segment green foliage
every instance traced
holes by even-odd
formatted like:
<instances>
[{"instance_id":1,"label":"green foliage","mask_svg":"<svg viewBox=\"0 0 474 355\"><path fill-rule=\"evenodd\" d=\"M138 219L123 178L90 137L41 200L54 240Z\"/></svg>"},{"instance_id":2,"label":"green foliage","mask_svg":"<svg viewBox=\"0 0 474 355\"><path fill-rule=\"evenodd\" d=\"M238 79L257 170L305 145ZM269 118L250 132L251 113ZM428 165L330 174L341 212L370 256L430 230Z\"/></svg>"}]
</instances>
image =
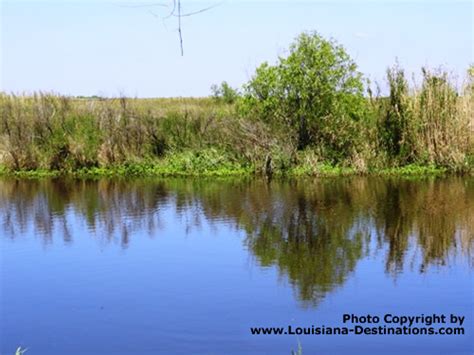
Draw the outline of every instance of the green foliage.
<instances>
[{"instance_id":1,"label":"green foliage","mask_svg":"<svg viewBox=\"0 0 474 355\"><path fill-rule=\"evenodd\" d=\"M174 154L170 156L155 167L155 172L157 172L161 175L196 175L207 176L211 175L215 176L228 175L233 175L237 174L244 175L252 172L252 170L227 153L213 148L195 152L188 151L177 154Z\"/></svg>"},{"instance_id":2,"label":"green foliage","mask_svg":"<svg viewBox=\"0 0 474 355\"><path fill-rule=\"evenodd\" d=\"M387 77L390 93L385 105L384 113L381 114L380 131L380 136L383 147L391 158L397 157L404 162L410 159L409 155L412 150L410 146L410 138L408 135L408 124L410 120L410 113L407 100L409 88L404 72L397 63L394 67L387 69Z\"/></svg>"},{"instance_id":3,"label":"green foliage","mask_svg":"<svg viewBox=\"0 0 474 355\"><path fill-rule=\"evenodd\" d=\"M387 70L387 77L389 85L390 93L388 98L378 98L374 109L378 118L378 136L379 149L387 155L388 161L384 166L413 164L434 165L441 167L448 167L452 170L464 170L469 169L469 152L472 148L472 137L469 126L472 119L472 95L467 89L464 96L460 96L445 70L431 71L422 67L423 80L420 88L410 88L406 79L404 71L397 65Z\"/></svg>"},{"instance_id":4,"label":"green foliage","mask_svg":"<svg viewBox=\"0 0 474 355\"><path fill-rule=\"evenodd\" d=\"M423 142L416 148L424 162L432 163L440 165L448 165L451 163L456 163L457 157L451 155L457 151L460 136L456 137L456 128L452 123L459 119L457 112L457 105L458 95L454 87L449 81L447 73L443 72L433 73L424 68L422 68L423 82L419 97L419 106L417 109L417 123L419 123L417 130L418 143Z\"/></svg>"},{"instance_id":5,"label":"green foliage","mask_svg":"<svg viewBox=\"0 0 474 355\"><path fill-rule=\"evenodd\" d=\"M221 101L227 104L232 104L237 100L239 96L239 92L235 89L230 86L226 81L223 81L219 86L215 84L214 83L211 87L212 96L216 101Z\"/></svg>"},{"instance_id":6,"label":"green foliage","mask_svg":"<svg viewBox=\"0 0 474 355\"><path fill-rule=\"evenodd\" d=\"M117 175L221 175L253 172L264 175L320 175L324 176L373 173L387 170L399 174L405 166L410 175L421 171L409 167L420 166L459 172L472 172L474 164L474 144L472 126L474 99L474 66L469 67L467 81L462 90L458 90L444 70L423 70L423 80L420 87L410 86L403 70L398 64L388 70L389 97L382 97L379 89L374 95L368 83L368 97L364 97L361 74L342 46L315 33L302 33L291 46L288 55L280 58L275 65L261 64L241 95L224 81L220 86L213 86L214 98L134 99L76 98L40 93L29 96L17 96L0 93L0 174L34 177L64 174L100 176Z\"/></svg>"},{"instance_id":7,"label":"green foliage","mask_svg":"<svg viewBox=\"0 0 474 355\"><path fill-rule=\"evenodd\" d=\"M298 149L303 149L308 146L316 147L322 156L332 161L339 161L349 156L357 140L357 122L363 118L365 110L365 101L363 97L363 87L361 74L357 71L357 67L343 47L332 40L326 40L316 33L302 33L291 46L288 57L280 57L276 66L265 63L258 67L254 76L246 86L242 106L244 112L255 116L269 123L282 126L293 131Z\"/></svg>"},{"instance_id":8,"label":"green foliage","mask_svg":"<svg viewBox=\"0 0 474 355\"><path fill-rule=\"evenodd\" d=\"M447 168L438 167L434 165L427 165L410 164L396 168L388 168L379 170L374 172L374 174L387 176L391 175L400 176L414 176L418 177L430 175L431 176L443 175L447 172Z\"/></svg>"}]
</instances>

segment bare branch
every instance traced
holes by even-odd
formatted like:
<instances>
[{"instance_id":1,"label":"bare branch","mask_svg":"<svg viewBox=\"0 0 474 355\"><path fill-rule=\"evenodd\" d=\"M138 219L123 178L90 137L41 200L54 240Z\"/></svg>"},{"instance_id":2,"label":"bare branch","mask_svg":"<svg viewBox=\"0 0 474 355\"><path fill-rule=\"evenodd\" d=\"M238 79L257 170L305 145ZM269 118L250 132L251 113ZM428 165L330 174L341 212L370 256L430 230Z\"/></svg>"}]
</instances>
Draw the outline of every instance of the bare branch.
<instances>
[{"instance_id":1,"label":"bare branch","mask_svg":"<svg viewBox=\"0 0 474 355\"><path fill-rule=\"evenodd\" d=\"M168 5L167 4L155 3L151 3L149 4L131 5L121 5L117 4L117 6L122 7L131 8L135 8L152 7L168 7Z\"/></svg>"},{"instance_id":2,"label":"bare branch","mask_svg":"<svg viewBox=\"0 0 474 355\"><path fill-rule=\"evenodd\" d=\"M181 52L181 56L183 56L184 55L183 44L181 26L181 2L182 1L178 0L178 28L180 43Z\"/></svg>"},{"instance_id":3,"label":"bare branch","mask_svg":"<svg viewBox=\"0 0 474 355\"><path fill-rule=\"evenodd\" d=\"M185 17L194 15L205 12L214 8L221 5L224 2L221 2L210 6L206 8L201 9L197 11L183 14L180 15L180 17ZM173 14L173 16L178 16Z\"/></svg>"},{"instance_id":4,"label":"bare branch","mask_svg":"<svg viewBox=\"0 0 474 355\"><path fill-rule=\"evenodd\" d=\"M184 56L183 37L182 32L181 17L187 17L205 12L210 10L216 7L221 5L224 1L218 3L196 11L187 13L181 13L181 0L172 0L172 8L170 12L164 17L162 17L163 23L164 25L164 20L171 17L178 17L178 33L179 37L180 47L181 56ZM129 5L120 5L118 6L135 8L156 6L164 7L168 7L170 6L165 4L159 3L149 3L151 4ZM148 10L149 13L156 18L160 18L154 11Z\"/></svg>"},{"instance_id":5,"label":"bare branch","mask_svg":"<svg viewBox=\"0 0 474 355\"><path fill-rule=\"evenodd\" d=\"M173 0L173 6L172 10L168 15L163 18L163 20L164 20L174 15L176 8L176 0Z\"/></svg>"},{"instance_id":6,"label":"bare branch","mask_svg":"<svg viewBox=\"0 0 474 355\"><path fill-rule=\"evenodd\" d=\"M148 12L153 16L157 18L159 18L159 16L152 11L150 9Z\"/></svg>"}]
</instances>

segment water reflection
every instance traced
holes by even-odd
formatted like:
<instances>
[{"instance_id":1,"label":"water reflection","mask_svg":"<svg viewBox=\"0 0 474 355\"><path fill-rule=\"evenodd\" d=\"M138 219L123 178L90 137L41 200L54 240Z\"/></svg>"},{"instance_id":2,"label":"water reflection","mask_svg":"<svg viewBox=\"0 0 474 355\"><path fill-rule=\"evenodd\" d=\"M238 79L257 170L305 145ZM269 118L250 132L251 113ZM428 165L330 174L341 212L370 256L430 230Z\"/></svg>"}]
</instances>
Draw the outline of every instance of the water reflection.
<instances>
[{"instance_id":1,"label":"water reflection","mask_svg":"<svg viewBox=\"0 0 474 355\"><path fill-rule=\"evenodd\" d=\"M466 259L473 267L472 250L474 243L474 178L425 179L420 181L372 178L301 180L273 182L254 180L191 180L116 181L108 180L95 181L55 180L28 181L0 180L0 219L4 238L22 238L32 230L45 243L53 243L57 237L68 243L74 243L74 223L85 223L92 234L107 243L117 240L124 249L132 242L137 231L146 231L153 238L164 224L163 208L172 206L188 228L199 227L203 218L215 224L224 223L245 231L244 244L261 266L276 266L281 274L293 285L301 300L314 305L329 292L343 283L362 259L371 253L385 254L386 272L395 276L408 265L417 272L425 272L429 267L448 265L456 258Z\"/></svg>"},{"instance_id":2,"label":"water reflection","mask_svg":"<svg viewBox=\"0 0 474 355\"><path fill-rule=\"evenodd\" d=\"M135 231L146 228L151 234L160 227L160 206L169 202L169 193L166 189L164 183L144 184L137 182L132 183L105 181L83 181L58 179L49 181L45 180L37 181L0 181L0 213L3 231L7 237L14 238L25 234L28 228L32 228L36 234L40 236L45 243L51 243L54 237L62 237L65 242L71 242L73 238L70 223L74 217L84 221L92 232L109 241L118 236L124 249L128 246L130 236Z\"/></svg>"}]
</instances>

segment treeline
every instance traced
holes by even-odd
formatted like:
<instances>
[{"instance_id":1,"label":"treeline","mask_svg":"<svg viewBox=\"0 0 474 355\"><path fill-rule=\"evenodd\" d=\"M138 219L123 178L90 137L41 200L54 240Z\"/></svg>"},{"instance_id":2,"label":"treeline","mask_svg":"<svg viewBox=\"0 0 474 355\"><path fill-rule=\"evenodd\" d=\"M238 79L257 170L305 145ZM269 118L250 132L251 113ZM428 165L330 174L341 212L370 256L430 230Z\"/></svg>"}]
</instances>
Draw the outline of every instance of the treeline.
<instances>
[{"instance_id":1,"label":"treeline","mask_svg":"<svg viewBox=\"0 0 474 355\"><path fill-rule=\"evenodd\" d=\"M471 171L474 163L473 120L474 67L469 70L464 85L456 86L446 71L422 69L422 83L418 86L410 85L404 70L397 65L387 70L388 94L384 96L366 81L342 46L315 33L303 33L291 45L288 56L279 58L276 64L263 63L242 90L235 90L225 83L212 88L213 96L205 99L82 99L39 93L30 96L0 95L0 165L10 171L41 170L65 172L85 171L100 174L115 171L126 174L200 174L263 173L318 174L326 172L350 172L367 173L393 168L431 167L460 172Z\"/></svg>"}]
</instances>

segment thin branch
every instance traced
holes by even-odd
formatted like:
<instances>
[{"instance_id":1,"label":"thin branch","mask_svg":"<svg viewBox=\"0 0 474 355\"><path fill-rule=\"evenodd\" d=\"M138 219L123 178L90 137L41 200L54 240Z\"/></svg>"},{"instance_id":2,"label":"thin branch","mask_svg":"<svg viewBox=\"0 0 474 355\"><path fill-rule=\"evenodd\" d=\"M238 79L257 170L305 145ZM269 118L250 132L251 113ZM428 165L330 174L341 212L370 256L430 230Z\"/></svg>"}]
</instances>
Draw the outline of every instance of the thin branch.
<instances>
[{"instance_id":1,"label":"thin branch","mask_svg":"<svg viewBox=\"0 0 474 355\"><path fill-rule=\"evenodd\" d=\"M214 8L221 5L224 2L221 2L210 6L206 8L201 9L197 11L183 14L182 13L179 17L185 17L194 15L205 12ZM172 14L172 16L174 16L178 17L177 15Z\"/></svg>"},{"instance_id":2,"label":"thin branch","mask_svg":"<svg viewBox=\"0 0 474 355\"><path fill-rule=\"evenodd\" d=\"M150 9L148 12L153 16L157 18L159 18L159 16L152 11Z\"/></svg>"},{"instance_id":3,"label":"thin branch","mask_svg":"<svg viewBox=\"0 0 474 355\"><path fill-rule=\"evenodd\" d=\"M131 8L135 8L152 7L168 7L168 5L166 4L155 3L151 3L151 4L132 5L121 5L117 4L117 6L122 7Z\"/></svg>"},{"instance_id":4,"label":"thin branch","mask_svg":"<svg viewBox=\"0 0 474 355\"><path fill-rule=\"evenodd\" d=\"M163 18L163 20L164 20L174 15L176 8L176 0L173 0L173 6L172 10L168 15Z\"/></svg>"},{"instance_id":5,"label":"thin branch","mask_svg":"<svg viewBox=\"0 0 474 355\"><path fill-rule=\"evenodd\" d=\"M187 17L205 12L210 10L216 7L221 5L224 1L218 3L196 11L187 13L181 13L181 0L172 0L173 7L169 14L162 18L164 25L164 20L171 17L178 17L178 33L179 37L180 47L181 56L184 56L183 37L182 32L181 17ZM152 4L130 5L124 5L124 7L136 7L134 8L143 7L158 6L165 7L169 7L168 5L157 3ZM157 14L150 10L148 11L153 17L160 18Z\"/></svg>"},{"instance_id":6,"label":"thin branch","mask_svg":"<svg viewBox=\"0 0 474 355\"><path fill-rule=\"evenodd\" d=\"M181 2L182 1L178 0L178 29L180 42L181 56L184 56L183 44L181 26Z\"/></svg>"}]
</instances>

